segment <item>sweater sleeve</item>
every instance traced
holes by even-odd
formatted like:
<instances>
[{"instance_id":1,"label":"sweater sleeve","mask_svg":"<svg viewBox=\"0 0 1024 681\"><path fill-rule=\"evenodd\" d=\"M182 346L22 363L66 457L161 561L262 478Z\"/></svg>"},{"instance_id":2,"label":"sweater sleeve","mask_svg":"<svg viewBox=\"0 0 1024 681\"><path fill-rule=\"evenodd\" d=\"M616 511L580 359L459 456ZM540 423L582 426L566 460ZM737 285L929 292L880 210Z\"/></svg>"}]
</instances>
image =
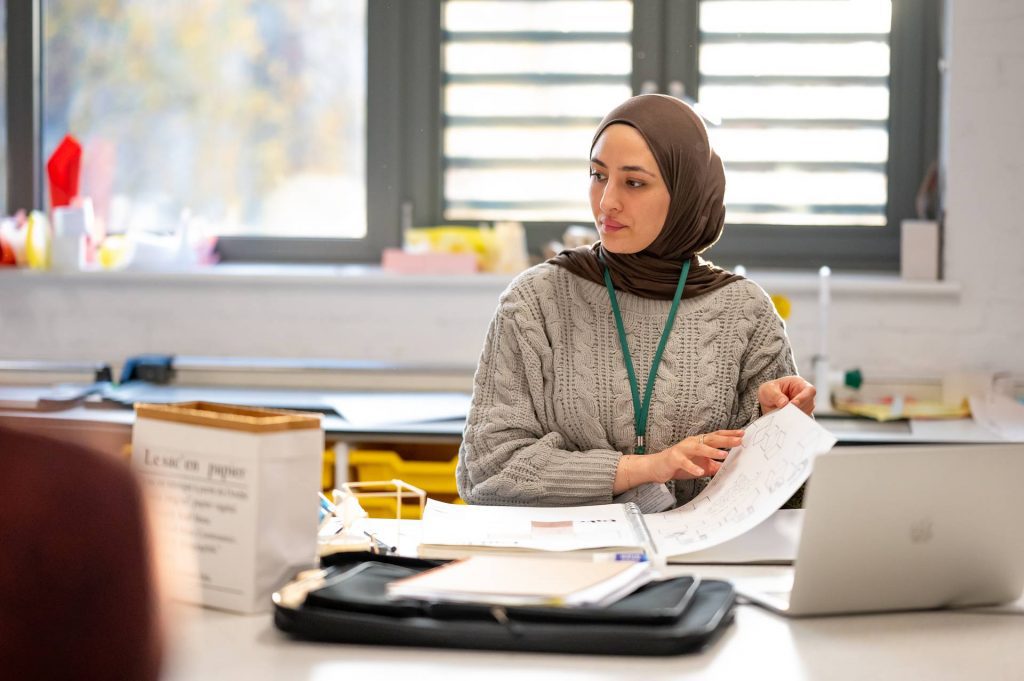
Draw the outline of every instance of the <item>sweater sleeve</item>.
<instances>
[{"instance_id":1,"label":"sweater sleeve","mask_svg":"<svg viewBox=\"0 0 1024 681\"><path fill-rule=\"evenodd\" d=\"M797 370L788 338L782 321L769 298L763 294L751 299L745 307L745 315L753 325L746 348L741 357L737 393L737 406L729 428L745 428L762 414L758 400L758 389L765 382L788 375L795 375Z\"/></svg>"},{"instance_id":2,"label":"sweater sleeve","mask_svg":"<svg viewBox=\"0 0 1024 681\"><path fill-rule=\"evenodd\" d=\"M567 449L565 437L552 427L554 409L547 392L553 379L551 346L543 324L518 293L513 290L505 295L490 326L476 375L473 396L458 460L457 481L459 493L466 503L492 505L527 505L550 506L610 503L620 452L601 449L574 451Z\"/></svg>"}]
</instances>

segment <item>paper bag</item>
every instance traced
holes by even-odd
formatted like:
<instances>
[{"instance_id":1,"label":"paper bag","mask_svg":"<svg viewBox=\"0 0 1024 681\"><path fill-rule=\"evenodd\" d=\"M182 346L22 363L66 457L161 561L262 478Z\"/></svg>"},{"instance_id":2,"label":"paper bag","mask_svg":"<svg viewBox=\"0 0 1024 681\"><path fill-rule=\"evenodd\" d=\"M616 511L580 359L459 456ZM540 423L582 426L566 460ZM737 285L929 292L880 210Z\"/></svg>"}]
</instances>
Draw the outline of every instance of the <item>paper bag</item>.
<instances>
[{"instance_id":1,"label":"paper bag","mask_svg":"<svg viewBox=\"0 0 1024 681\"><path fill-rule=\"evenodd\" d=\"M255 612L270 609L270 594L299 569L313 564L316 556L317 507L324 439L320 415L194 402L174 405L137 404L132 439L132 462L142 479L154 515L158 556L178 599L238 612Z\"/></svg>"}]
</instances>

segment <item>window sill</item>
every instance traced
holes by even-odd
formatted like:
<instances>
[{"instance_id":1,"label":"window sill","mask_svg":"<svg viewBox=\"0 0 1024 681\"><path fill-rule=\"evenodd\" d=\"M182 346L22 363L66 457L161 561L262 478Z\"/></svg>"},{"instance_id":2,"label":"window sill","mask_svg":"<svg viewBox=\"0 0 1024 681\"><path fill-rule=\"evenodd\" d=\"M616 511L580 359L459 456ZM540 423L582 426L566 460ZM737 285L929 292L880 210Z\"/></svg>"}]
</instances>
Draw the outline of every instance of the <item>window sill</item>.
<instances>
[{"instance_id":1,"label":"window sill","mask_svg":"<svg viewBox=\"0 0 1024 681\"><path fill-rule=\"evenodd\" d=\"M124 271L94 270L56 273L19 268L7 270L0 268L0 277L29 282L75 283L106 282L166 283L170 285L191 283L239 285L288 284L393 287L422 287L481 288L506 286L514 278L511 274L441 275L409 275L384 272L379 266L361 265L259 264L231 263L185 269L150 271Z\"/></svg>"},{"instance_id":2,"label":"window sill","mask_svg":"<svg viewBox=\"0 0 1024 681\"><path fill-rule=\"evenodd\" d=\"M898 274L864 273L841 273L830 276L830 295L873 295L884 294L900 296L947 298L958 298L962 292L961 283L953 281L921 281L901 279ZM819 289L819 275L815 272L748 269L747 276L771 293L794 294L817 293Z\"/></svg>"},{"instance_id":3,"label":"window sill","mask_svg":"<svg viewBox=\"0 0 1024 681\"><path fill-rule=\"evenodd\" d=\"M309 285L472 289L503 288L514 278L512 274L440 275L408 275L385 272L377 266L362 265L256 264L231 263L185 270L147 271L87 271L60 273L0 268L0 277L7 281L61 283L116 282L163 283L171 284L194 283L235 285L288 284ZM954 298L961 296L962 288L960 282L942 281L906 281L892 274L843 273L831 275L829 292L833 295L889 295L919 297ZM812 272L748 269L748 277L770 292L791 295L817 293L819 285L819 276Z\"/></svg>"}]
</instances>

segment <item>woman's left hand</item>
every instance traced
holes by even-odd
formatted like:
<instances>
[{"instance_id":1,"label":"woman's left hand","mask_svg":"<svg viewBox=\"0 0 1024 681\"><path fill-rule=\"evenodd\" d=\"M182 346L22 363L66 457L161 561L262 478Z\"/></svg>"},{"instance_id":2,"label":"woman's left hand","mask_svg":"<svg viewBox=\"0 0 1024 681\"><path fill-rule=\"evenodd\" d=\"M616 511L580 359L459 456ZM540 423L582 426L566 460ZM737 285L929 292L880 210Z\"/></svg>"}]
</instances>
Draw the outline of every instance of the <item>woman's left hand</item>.
<instances>
[{"instance_id":1,"label":"woman's left hand","mask_svg":"<svg viewBox=\"0 0 1024 681\"><path fill-rule=\"evenodd\" d=\"M779 409L791 403L810 416L814 409L815 387L803 378L795 376L786 376L763 383L758 390L758 398L763 415Z\"/></svg>"}]
</instances>

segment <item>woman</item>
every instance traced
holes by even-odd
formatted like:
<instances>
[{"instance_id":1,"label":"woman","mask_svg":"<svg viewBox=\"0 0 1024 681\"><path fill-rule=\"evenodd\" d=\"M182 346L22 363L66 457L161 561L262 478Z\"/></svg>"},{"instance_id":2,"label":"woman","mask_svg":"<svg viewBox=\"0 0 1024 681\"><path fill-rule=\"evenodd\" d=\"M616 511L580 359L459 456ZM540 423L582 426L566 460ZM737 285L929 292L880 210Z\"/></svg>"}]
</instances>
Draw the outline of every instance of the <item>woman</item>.
<instances>
[{"instance_id":1,"label":"woman","mask_svg":"<svg viewBox=\"0 0 1024 681\"><path fill-rule=\"evenodd\" d=\"M710 145L702 121L685 103L664 95L642 95L628 100L606 116L595 133L590 162L590 204L602 240L593 246L570 250L521 274L502 295L481 356L456 475L461 498L473 504L557 506L636 501L644 512L661 511L692 499L719 469L728 449L740 443L744 427L760 416L791 402L809 414L813 407L814 388L798 376L784 327L766 293L753 282L714 266L698 256L717 241L724 227L724 169Z\"/></svg>"}]
</instances>

